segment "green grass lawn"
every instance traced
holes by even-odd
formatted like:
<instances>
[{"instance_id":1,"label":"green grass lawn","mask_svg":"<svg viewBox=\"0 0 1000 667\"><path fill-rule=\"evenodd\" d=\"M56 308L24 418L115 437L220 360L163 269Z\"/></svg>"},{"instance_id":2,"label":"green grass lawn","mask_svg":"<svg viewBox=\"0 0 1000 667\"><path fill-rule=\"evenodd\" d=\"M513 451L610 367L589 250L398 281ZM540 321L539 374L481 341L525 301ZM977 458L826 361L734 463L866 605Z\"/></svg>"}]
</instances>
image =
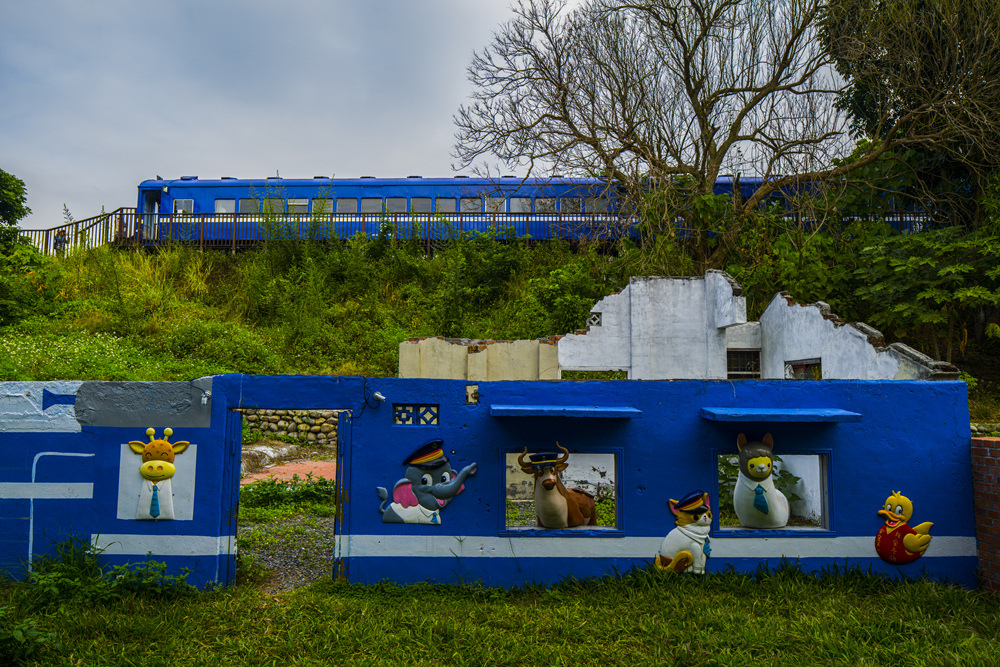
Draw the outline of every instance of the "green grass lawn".
<instances>
[{"instance_id":1,"label":"green grass lawn","mask_svg":"<svg viewBox=\"0 0 1000 667\"><path fill-rule=\"evenodd\" d=\"M1000 665L1000 605L996 596L926 581L896 582L857 573L813 577L791 568L752 575L729 573L698 577L634 571L624 577L505 591L474 586L394 585L359 586L327 580L282 596L269 596L248 585L165 600L148 591L103 603L82 604L71 599L31 607L21 585L3 589L1 603L30 614L40 633L51 633L51 640L24 663L35 665L337 665L341 664L512 665Z\"/></svg>"}]
</instances>

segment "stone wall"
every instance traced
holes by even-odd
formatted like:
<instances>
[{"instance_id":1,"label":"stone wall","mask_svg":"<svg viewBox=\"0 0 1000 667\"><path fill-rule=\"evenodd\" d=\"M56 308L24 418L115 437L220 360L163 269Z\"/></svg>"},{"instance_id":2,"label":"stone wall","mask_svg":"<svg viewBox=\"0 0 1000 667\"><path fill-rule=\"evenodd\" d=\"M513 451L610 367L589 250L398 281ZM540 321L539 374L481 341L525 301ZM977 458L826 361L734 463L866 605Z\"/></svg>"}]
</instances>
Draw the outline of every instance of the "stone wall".
<instances>
[{"instance_id":1,"label":"stone wall","mask_svg":"<svg viewBox=\"0 0 1000 667\"><path fill-rule=\"evenodd\" d=\"M258 409L243 409L242 412L247 421L249 429L258 429L267 434L278 436L290 436L320 445L335 445L337 441L338 412L334 410L292 410Z\"/></svg>"},{"instance_id":2,"label":"stone wall","mask_svg":"<svg viewBox=\"0 0 1000 667\"><path fill-rule=\"evenodd\" d=\"M973 437L972 442L972 470L978 549L980 585L1000 592L1000 438L992 437Z\"/></svg>"}]
</instances>

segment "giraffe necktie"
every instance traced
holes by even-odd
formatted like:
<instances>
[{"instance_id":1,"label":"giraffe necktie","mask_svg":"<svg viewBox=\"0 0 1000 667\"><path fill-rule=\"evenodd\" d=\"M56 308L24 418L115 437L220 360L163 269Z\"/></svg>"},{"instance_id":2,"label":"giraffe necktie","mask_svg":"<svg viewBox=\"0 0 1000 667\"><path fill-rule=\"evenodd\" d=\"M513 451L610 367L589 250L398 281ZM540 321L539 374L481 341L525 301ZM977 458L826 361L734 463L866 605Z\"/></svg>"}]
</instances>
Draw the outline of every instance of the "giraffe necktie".
<instances>
[{"instance_id":1,"label":"giraffe necktie","mask_svg":"<svg viewBox=\"0 0 1000 667\"><path fill-rule=\"evenodd\" d=\"M154 484L152 490L152 496L149 513L154 519L159 516L160 512L159 504L158 499L158 488L156 484Z\"/></svg>"}]
</instances>

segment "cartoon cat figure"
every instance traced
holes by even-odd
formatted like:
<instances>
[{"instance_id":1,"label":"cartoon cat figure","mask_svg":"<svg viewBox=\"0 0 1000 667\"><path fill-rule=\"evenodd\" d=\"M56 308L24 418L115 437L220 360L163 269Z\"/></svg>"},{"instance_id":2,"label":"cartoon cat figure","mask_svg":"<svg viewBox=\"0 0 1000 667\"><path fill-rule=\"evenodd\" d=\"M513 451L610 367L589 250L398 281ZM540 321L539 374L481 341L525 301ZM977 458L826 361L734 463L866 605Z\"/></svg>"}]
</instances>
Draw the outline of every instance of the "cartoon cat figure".
<instances>
[{"instance_id":1,"label":"cartoon cat figure","mask_svg":"<svg viewBox=\"0 0 1000 667\"><path fill-rule=\"evenodd\" d=\"M680 500L669 500L669 506L675 517L675 526L664 539L654 562L656 568L672 572L689 572L703 575L707 558L711 552L709 535L712 519L708 492L695 491L686 495Z\"/></svg>"},{"instance_id":2,"label":"cartoon cat figure","mask_svg":"<svg viewBox=\"0 0 1000 667\"><path fill-rule=\"evenodd\" d=\"M773 467L773 440L770 432L759 442L748 442L746 436L741 433L737 441L739 452L739 476L734 491L734 501L735 511L740 522L744 527L755 528L780 528L785 526L789 519L789 504L787 498L775 487L772 475Z\"/></svg>"}]
</instances>

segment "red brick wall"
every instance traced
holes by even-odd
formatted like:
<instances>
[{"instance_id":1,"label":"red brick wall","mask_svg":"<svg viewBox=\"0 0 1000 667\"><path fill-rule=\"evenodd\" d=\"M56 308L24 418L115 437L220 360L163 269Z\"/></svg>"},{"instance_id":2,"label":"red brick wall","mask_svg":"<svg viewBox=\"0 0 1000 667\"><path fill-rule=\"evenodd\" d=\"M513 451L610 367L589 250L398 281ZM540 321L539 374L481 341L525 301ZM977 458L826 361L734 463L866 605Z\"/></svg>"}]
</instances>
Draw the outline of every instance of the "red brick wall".
<instances>
[{"instance_id":1,"label":"red brick wall","mask_svg":"<svg viewBox=\"0 0 1000 667\"><path fill-rule=\"evenodd\" d=\"M1000 438L992 437L977 437L972 439L972 453L973 485L975 501L980 579L982 587L1000 591Z\"/></svg>"}]
</instances>

